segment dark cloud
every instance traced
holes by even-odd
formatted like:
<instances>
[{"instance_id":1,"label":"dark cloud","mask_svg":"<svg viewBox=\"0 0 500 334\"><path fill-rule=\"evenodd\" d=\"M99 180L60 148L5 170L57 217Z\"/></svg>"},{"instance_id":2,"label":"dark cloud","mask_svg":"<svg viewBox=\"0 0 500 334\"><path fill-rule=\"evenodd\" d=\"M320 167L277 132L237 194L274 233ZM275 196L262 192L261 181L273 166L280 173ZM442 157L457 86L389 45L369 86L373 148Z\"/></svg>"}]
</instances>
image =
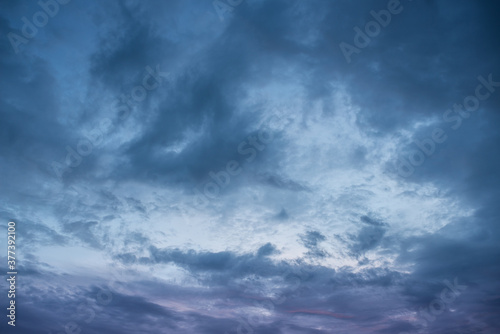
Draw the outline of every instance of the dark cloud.
<instances>
[{"instance_id":1,"label":"dark cloud","mask_svg":"<svg viewBox=\"0 0 500 334\"><path fill-rule=\"evenodd\" d=\"M326 240L326 237L317 231L307 231L305 235L300 235L300 239L304 246L309 250L307 253L309 256L322 258L328 256L328 253L319 246L319 242L320 243Z\"/></svg>"},{"instance_id":2,"label":"dark cloud","mask_svg":"<svg viewBox=\"0 0 500 334\"><path fill-rule=\"evenodd\" d=\"M363 226L356 235L351 235L350 238L353 243L350 246L350 250L357 256L363 255L367 251L371 250L378 246L383 238L387 230L386 224L377 221L367 216L362 216L360 220L370 226Z\"/></svg>"},{"instance_id":3,"label":"dark cloud","mask_svg":"<svg viewBox=\"0 0 500 334\"><path fill-rule=\"evenodd\" d=\"M452 112L453 123L443 117L447 109L473 95L482 77L500 82L499 5L491 1L400 1L402 10L347 62L338 44L355 44L355 27L364 28L391 1L227 1L233 8L220 19L212 2L200 3L179 0L166 2L69 2L15 53L7 34L23 35L23 16L31 21L41 5L32 1L4 2L0 21L0 104L1 232L9 219L18 222L19 259L19 333L60 332L73 320L87 333L235 333L329 333L333 327L338 333L467 332L490 333L499 332L499 200L500 86L483 87L491 94L471 113ZM85 278L64 262L66 246L103 255L89 260L96 269L84 268ZM192 207L193 192L211 182L222 188L218 196L202 209ZM420 151L422 161L407 178L398 175L396 162ZM140 102L132 99L155 68L164 75ZM82 154L80 141L98 128L103 141ZM243 172L221 186L229 160L237 161ZM277 116L268 144L258 138L267 118ZM121 267L120 275L102 282L104 266ZM435 128L441 128L447 140L428 144ZM113 297L106 306L96 300L103 288ZM112 122L107 130L98 127L105 118ZM87 314L75 315L80 305L87 305ZM119 113L128 102L130 114ZM12 330L2 321L1 333ZM2 292L8 288L5 279L0 285ZM83 321L93 311L95 318ZM7 300L0 297L3 310Z\"/></svg>"},{"instance_id":4,"label":"dark cloud","mask_svg":"<svg viewBox=\"0 0 500 334\"><path fill-rule=\"evenodd\" d=\"M270 243L266 243L266 244L260 247L257 252L257 256L261 257L264 256L268 256L273 254L278 253L278 252L275 246Z\"/></svg>"}]
</instances>

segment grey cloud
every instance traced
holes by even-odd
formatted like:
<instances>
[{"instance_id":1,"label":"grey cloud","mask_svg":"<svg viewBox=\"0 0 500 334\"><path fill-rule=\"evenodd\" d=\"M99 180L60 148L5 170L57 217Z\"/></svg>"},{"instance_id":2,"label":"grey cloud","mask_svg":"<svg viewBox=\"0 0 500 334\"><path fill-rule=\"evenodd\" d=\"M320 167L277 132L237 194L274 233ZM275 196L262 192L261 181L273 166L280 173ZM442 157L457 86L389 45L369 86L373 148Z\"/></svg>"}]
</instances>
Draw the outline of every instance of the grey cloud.
<instances>
[{"instance_id":1,"label":"grey cloud","mask_svg":"<svg viewBox=\"0 0 500 334\"><path fill-rule=\"evenodd\" d=\"M273 254L278 253L278 252L275 246L270 243L266 243L266 244L260 247L257 252L257 256L261 257L262 256L268 256Z\"/></svg>"},{"instance_id":2,"label":"grey cloud","mask_svg":"<svg viewBox=\"0 0 500 334\"><path fill-rule=\"evenodd\" d=\"M367 216L361 216L361 221L370 226L363 226L356 235L351 235L350 238L353 242L350 246L351 251L357 256L362 255L367 251L375 248L379 245L385 234L387 230L386 224L377 221Z\"/></svg>"},{"instance_id":3,"label":"grey cloud","mask_svg":"<svg viewBox=\"0 0 500 334\"><path fill-rule=\"evenodd\" d=\"M283 208L275 217L276 219L281 220L287 220L289 217L289 215L285 209Z\"/></svg>"},{"instance_id":4,"label":"grey cloud","mask_svg":"<svg viewBox=\"0 0 500 334\"><path fill-rule=\"evenodd\" d=\"M83 328L88 333L158 333L166 329L179 333L220 333L237 329L255 308L255 302L283 296L252 330L262 333L326 333L330 327L341 333L396 333L420 330L423 316L403 317L427 307L455 277L468 289L426 326L430 333L449 333L461 329L486 333L498 332L499 225L499 124L500 90L496 91L454 131L442 113L474 92L480 75L500 81L499 5L490 1L400 1L405 9L347 64L338 46L341 41L353 43L355 25L362 28L373 18L369 11L386 9L388 0L366 2L332 1L243 1L220 23L212 4L178 1L164 2L71 2L16 56L7 38L0 40L0 166L2 170L2 220L15 219L20 223L19 239L35 248L76 244L107 252L128 269L176 267L202 287L182 282L171 284L143 272L119 282L126 292L112 290L115 299L108 307L94 306L101 314ZM222 170L230 160L238 161L247 173L228 187L232 196L220 196L210 208L188 219L233 221L226 208L236 207L245 214L247 196L255 199L266 193L263 207L271 223L296 229L294 219L323 199L320 190L310 186L312 174L287 158L296 146L289 129L277 130L273 140L250 162L237 146L258 132L261 121L292 95L291 107L281 109L283 119L306 120L319 109L317 122L322 124L345 110L331 98L336 92L347 98L360 139L372 143L387 141L387 152L377 152L378 147L358 145L339 164L354 174L347 182L359 183L356 177L371 173L371 181L416 200L452 203L434 216L439 222L445 212L468 212L437 231L398 232L398 222L375 218L400 204L389 202L376 213L356 202L348 216L370 211L353 224L355 230L339 236L332 225L320 231L312 224L298 238L308 252L295 260L276 260L281 240L260 241L253 252L202 250L189 245L158 246L152 235L129 228L129 214L150 215L148 196L155 198L155 207L173 205L161 194L178 191L189 198L194 188L210 180L208 173ZM43 259L25 250L19 301L19 333L33 333L43 329L59 331L81 301L92 302L98 289L93 283L81 287L82 277L59 275ZM52 171L52 161L65 162L67 145L75 147L81 133L104 116L117 122L104 141L60 182ZM128 120L119 123L115 100L142 82L147 66L157 66L172 76L133 108ZM394 174L393 162L419 148L414 142L428 138L435 127L443 128L448 136L407 179ZM0 17L2 37L12 31L22 34L22 18L40 9L35 2L6 3ZM306 263L334 263L345 256L359 259L356 267L327 268ZM323 248L333 234L342 242L338 255ZM320 158L315 168L326 173L337 157ZM372 188L360 196L368 207L379 194ZM349 207L355 186L350 187L337 203ZM343 213L335 207L320 207L322 217ZM389 156L384 170L367 164ZM106 227L123 227L123 233L112 237ZM304 208L282 194L304 198ZM119 189L139 192L122 196ZM60 232L48 223L60 222ZM221 230L221 243L230 236ZM381 260L371 264L369 254ZM311 144L303 140L304 153ZM52 282L63 290L48 285Z\"/></svg>"},{"instance_id":5,"label":"grey cloud","mask_svg":"<svg viewBox=\"0 0 500 334\"><path fill-rule=\"evenodd\" d=\"M304 246L310 250L306 254L313 257L323 258L329 255L329 254L319 246L319 243L326 240L326 237L318 231L307 231L306 234L300 236L300 239Z\"/></svg>"},{"instance_id":6,"label":"grey cloud","mask_svg":"<svg viewBox=\"0 0 500 334\"><path fill-rule=\"evenodd\" d=\"M98 239L93 231L94 227L98 225L98 222L92 221L87 222L83 221L78 221L69 223L63 225L63 231L70 234L74 237L82 241L92 247L97 248L101 248L102 246Z\"/></svg>"}]
</instances>

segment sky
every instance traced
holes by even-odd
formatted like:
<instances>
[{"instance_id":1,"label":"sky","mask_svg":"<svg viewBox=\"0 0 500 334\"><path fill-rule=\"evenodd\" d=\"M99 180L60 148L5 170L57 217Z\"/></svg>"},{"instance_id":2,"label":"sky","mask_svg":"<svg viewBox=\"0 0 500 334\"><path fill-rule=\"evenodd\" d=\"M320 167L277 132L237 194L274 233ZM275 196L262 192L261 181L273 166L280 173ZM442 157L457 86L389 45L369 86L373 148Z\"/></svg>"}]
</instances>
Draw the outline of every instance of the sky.
<instances>
[{"instance_id":1,"label":"sky","mask_svg":"<svg viewBox=\"0 0 500 334\"><path fill-rule=\"evenodd\" d=\"M500 4L485 0L359 0L175 0L161 1L1 0L0 5L0 268L1 333L85 334L190 333L210 334L437 333L500 333L500 155L500 19ZM9 323L7 232L10 221L16 224L16 261L15 326Z\"/></svg>"}]
</instances>

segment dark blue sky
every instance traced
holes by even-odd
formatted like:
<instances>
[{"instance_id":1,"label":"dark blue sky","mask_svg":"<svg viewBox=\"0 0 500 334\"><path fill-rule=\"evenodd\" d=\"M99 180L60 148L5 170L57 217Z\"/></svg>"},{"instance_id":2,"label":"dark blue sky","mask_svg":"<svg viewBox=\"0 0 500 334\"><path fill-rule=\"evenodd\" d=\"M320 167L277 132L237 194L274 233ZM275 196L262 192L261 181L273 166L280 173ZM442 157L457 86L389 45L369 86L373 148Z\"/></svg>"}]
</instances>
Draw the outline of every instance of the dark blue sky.
<instances>
[{"instance_id":1,"label":"dark blue sky","mask_svg":"<svg viewBox=\"0 0 500 334\"><path fill-rule=\"evenodd\" d=\"M500 333L500 171L500 16L500 5L493 1L412 0L349 1L345 0L87 1L75 0L1 1L0 7L0 230L6 237L9 220L17 222L18 290L16 328L10 327L2 314L1 333L133 333L282 333L388 333ZM1 280L0 307L7 308L7 282ZM2 238L0 260L4 269L7 263L6 238Z\"/></svg>"}]
</instances>

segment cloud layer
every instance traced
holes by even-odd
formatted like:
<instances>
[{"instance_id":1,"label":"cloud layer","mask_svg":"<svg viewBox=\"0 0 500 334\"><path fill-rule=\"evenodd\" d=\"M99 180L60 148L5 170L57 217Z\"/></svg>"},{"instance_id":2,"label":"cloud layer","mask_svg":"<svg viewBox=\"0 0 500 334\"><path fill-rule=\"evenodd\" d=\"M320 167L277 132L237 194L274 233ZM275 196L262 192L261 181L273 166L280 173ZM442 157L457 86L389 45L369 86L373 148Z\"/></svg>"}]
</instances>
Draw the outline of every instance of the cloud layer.
<instances>
[{"instance_id":1,"label":"cloud layer","mask_svg":"<svg viewBox=\"0 0 500 334\"><path fill-rule=\"evenodd\" d=\"M497 156L500 123L499 6L489 1L272 1L260 0L143 2L139 1L79 2L49 1L4 3L0 21L0 88L1 230L6 233L8 221L17 221L19 278L16 329L1 321L2 333L237 333L495 333L499 332L499 218L500 160ZM346 57L341 46L347 44L359 50ZM5 310L8 300L2 296L0 306ZM5 279L0 290L9 291Z\"/></svg>"}]
</instances>

